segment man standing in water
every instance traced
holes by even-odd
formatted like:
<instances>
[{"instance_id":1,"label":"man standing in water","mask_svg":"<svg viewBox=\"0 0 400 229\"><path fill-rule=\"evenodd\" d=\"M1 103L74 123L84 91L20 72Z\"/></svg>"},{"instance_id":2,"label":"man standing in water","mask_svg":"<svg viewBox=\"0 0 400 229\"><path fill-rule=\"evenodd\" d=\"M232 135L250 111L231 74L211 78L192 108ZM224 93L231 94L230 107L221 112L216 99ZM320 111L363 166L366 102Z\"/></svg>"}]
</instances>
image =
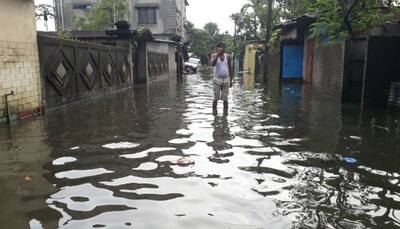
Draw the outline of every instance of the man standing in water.
<instances>
[{"instance_id":1,"label":"man standing in water","mask_svg":"<svg viewBox=\"0 0 400 229\"><path fill-rule=\"evenodd\" d=\"M216 51L211 57L211 65L214 69L213 90L214 90L213 109L213 113L216 114L217 112L217 106L218 100L222 100L224 107L224 114L226 115L228 111L228 99L229 89L232 85L232 81L233 77L231 59L230 55L226 54L224 48L224 44L221 42L216 45Z\"/></svg>"}]
</instances>

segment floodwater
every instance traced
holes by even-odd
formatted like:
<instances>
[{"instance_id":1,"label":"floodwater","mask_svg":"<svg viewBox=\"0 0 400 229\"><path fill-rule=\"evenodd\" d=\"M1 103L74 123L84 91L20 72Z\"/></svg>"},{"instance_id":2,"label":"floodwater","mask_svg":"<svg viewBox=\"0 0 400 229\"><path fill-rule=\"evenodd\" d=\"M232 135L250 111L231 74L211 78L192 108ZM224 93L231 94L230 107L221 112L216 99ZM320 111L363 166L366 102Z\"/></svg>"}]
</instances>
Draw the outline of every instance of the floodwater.
<instances>
[{"instance_id":1,"label":"floodwater","mask_svg":"<svg viewBox=\"0 0 400 229\"><path fill-rule=\"evenodd\" d=\"M206 73L188 76L183 82L162 81L146 86L84 101L49 113L45 116L15 124L10 131L1 127L0 155L0 228L74 228L194 228L249 228L253 229L282 228L400 228L400 114L388 111L360 110L358 105L341 105L334 101L311 93L308 87L297 84L262 84L250 76L238 76L231 91L229 114L213 116L211 109L212 90L210 76ZM343 162L343 156L358 159L357 165Z\"/></svg>"}]
</instances>

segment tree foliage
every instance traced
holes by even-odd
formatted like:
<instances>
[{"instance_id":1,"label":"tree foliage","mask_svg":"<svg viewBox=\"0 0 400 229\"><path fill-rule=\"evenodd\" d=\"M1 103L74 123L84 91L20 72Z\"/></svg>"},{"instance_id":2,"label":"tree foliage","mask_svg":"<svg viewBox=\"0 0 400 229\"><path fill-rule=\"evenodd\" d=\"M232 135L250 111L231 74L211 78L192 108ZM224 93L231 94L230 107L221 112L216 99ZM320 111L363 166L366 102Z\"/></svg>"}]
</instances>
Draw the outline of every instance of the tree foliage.
<instances>
[{"instance_id":1,"label":"tree foliage","mask_svg":"<svg viewBox=\"0 0 400 229\"><path fill-rule=\"evenodd\" d=\"M268 14L267 11L267 0L248 0L247 4L243 5L239 13L232 14L231 18L235 23L237 27L237 32L247 40L251 40L264 39L265 35ZM278 5L274 4L272 11L272 26L279 24L281 21L280 13Z\"/></svg>"},{"instance_id":2,"label":"tree foliage","mask_svg":"<svg viewBox=\"0 0 400 229\"><path fill-rule=\"evenodd\" d=\"M345 39L353 35L355 31L361 30L390 21L394 14L398 11L396 6L399 6L400 0L274 0L272 12L272 26L289 21L306 14L317 16L317 21L311 26L310 37L322 37L328 41L333 42ZM267 0L249 0L239 12L231 16L237 27L237 38L239 46L243 46L244 41L264 38L265 36L267 13L266 4ZM276 34L271 37L276 39Z\"/></svg>"},{"instance_id":3,"label":"tree foliage","mask_svg":"<svg viewBox=\"0 0 400 229\"><path fill-rule=\"evenodd\" d=\"M95 5L94 5L92 9L85 13L84 17L75 17L74 22L77 28L85 30L103 30L114 26L114 17L116 20L125 19L128 14L128 0L101 0Z\"/></svg>"},{"instance_id":4,"label":"tree foliage","mask_svg":"<svg viewBox=\"0 0 400 229\"><path fill-rule=\"evenodd\" d=\"M361 30L390 21L397 9L395 5L397 1L377 0L316 0L314 3L309 5L308 9L310 12L318 17L317 22L312 25L311 33L311 37L322 36L328 40L333 42L339 39L344 39L353 35L355 31Z\"/></svg>"},{"instance_id":5,"label":"tree foliage","mask_svg":"<svg viewBox=\"0 0 400 229\"><path fill-rule=\"evenodd\" d=\"M217 24L212 22L206 23L202 30L194 27L193 23L186 21L185 24L185 28L187 32L188 40L190 44L190 49L189 51L202 58L207 58L214 50L215 45L219 42L224 42L225 48L226 53L231 53L235 50L234 43L234 37L227 32L220 34L220 30Z\"/></svg>"},{"instance_id":6,"label":"tree foliage","mask_svg":"<svg viewBox=\"0 0 400 229\"><path fill-rule=\"evenodd\" d=\"M218 35L220 31L219 30L218 24L217 24L213 22L209 22L204 25L204 30L208 32L210 35L214 37L214 36Z\"/></svg>"}]
</instances>

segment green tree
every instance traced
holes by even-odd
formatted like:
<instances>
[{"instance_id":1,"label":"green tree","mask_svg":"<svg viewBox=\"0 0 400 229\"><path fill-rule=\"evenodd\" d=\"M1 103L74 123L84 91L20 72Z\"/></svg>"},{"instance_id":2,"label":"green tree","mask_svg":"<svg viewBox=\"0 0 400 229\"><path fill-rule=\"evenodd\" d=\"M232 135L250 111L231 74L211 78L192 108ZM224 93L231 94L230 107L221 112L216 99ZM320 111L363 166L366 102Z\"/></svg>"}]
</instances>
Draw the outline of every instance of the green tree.
<instances>
[{"instance_id":1,"label":"green tree","mask_svg":"<svg viewBox=\"0 0 400 229\"><path fill-rule=\"evenodd\" d=\"M222 34L219 33L220 31L219 27L216 23L212 22L210 22L205 24L204 29L209 34L211 38L211 42L209 45L209 49L212 50L213 50L217 43L221 42L223 41L223 37Z\"/></svg>"},{"instance_id":2,"label":"green tree","mask_svg":"<svg viewBox=\"0 0 400 229\"><path fill-rule=\"evenodd\" d=\"M274 0L272 5L271 18L271 23L272 27L277 24L293 20L302 15L307 14L316 16L317 20L311 27L310 37L322 37L329 42L334 42L345 39L353 35L355 31L361 30L390 21L394 13L398 11L399 0ZM237 45L241 50L244 49L243 44L245 40L265 38L271 38L270 33L267 37L265 33L268 19L267 0L248 0L239 13L233 14L231 17L236 23L238 30L236 38ZM272 38L278 38L275 34Z\"/></svg>"},{"instance_id":3,"label":"green tree","mask_svg":"<svg viewBox=\"0 0 400 229\"><path fill-rule=\"evenodd\" d=\"M284 21L288 21L293 20L302 15L310 13L310 10L311 4L315 3L316 0L277 0L276 2L278 6L279 12L280 20Z\"/></svg>"},{"instance_id":4,"label":"green tree","mask_svg":"<svg viewBox=\"0 0 400 229\"><path fill-rule=\"evenodd\" d=\"M399 1L368 0L316 0L314 4L310 4L309 11L318 17L317 22L312 25L311 33L311 37L323 36L328 42L335 42L339 40L345 39L353 35L355 31L361 30L390 21L397 9L395 5Z\"/></svg>"},{"instance_id":5,"label":"green tree","mask_svg":"<svg viewBox=\"0 0 400 229\"><path fill-rule=\"evenodd\" d=\"M100 0L91 10L86 13L84 17L80 17L74 18L74 23L78 29L91 30L103 30L110 27L113 27L114 19L118 20L127 18L128 12L128 0Z\"/></svg>"},{"instance_id":6,"label":"green tree","mask_svg":"<svg viewBox=\"0 0 400 229\"><path fill-rule=\"evenodd\" d=\"M267 2L266 0L248 0L247 4L243 5L240 12L235 14L231 15L232 20L236 21L238 28L238 33L245 37L246 40L250 40L261 39L265 37L265 33L266 29L268 15ZM271 16L272 22L272 26L281 23L281 18L280 13L281 9L275 4L272 8Z\"/></svg>"},{"instance_id":7,"label":"green tree","mask_svg":"<svg viewBox=\"0 0 400 229\"><path fill-rule=\"evenodd\" d=\"M225 45L225 52L229 54L233 53L235 52L234 37L226 31L225 33L221 34L219 38Z\"/></svg>"},{"instance_id":8,"label":"green tree","mask_svg":"<svg viewBox=\"0 0 400 229\"><path fill-rule=\"evenodd\" d=\"M204 25L204 30L208 32L211 36L215 37L216 36L219 34L219 28L217 24L213 22L209 22Z\"/></svg>"},{"instance_id":9,"label":"green tree","mask_svg":"<svg viewBox=\"0 0 400 229\"><path fill-rule=\"evenodd\" d=\"M190 45L190 49L189 51L200 57L206 58L209 54L210 52L209 48L212 42L212 38L208 32L202 29L197 29L192 22L186 20L184 25L187 33L187 39Z\"/></svg>"},{"instance_id":10,"label":"green tree","mask_svg":"<svg viewBox=\"0 0 400 229\"><path fill-rule=\"evenodd\" d=\"M202 57L206 57L210 54L211 50L210 47L213 41L213 40L209 33L206 31L202 29L194 29L193 34L193 35L189 41L191 48L191 52L192 52L197 55Z\"/></svg>"},{"instance_id":11,"label":"green tree","mask_svg":"<svg viewBox=\"0 0 400 229\"><path fill-rule=\"evenodd\" d=\"M244 54L245 42L249 40L261 40L265 39L266 35L268 15L268 9L266 0L248 0L248 2L241 8L240 12L231 15L231 18L235 23L237 30L236 35L234 39L236 43L236 50L235 52L237 56L243 56ZM280 6L285 4L277 4L280 2L277 0L276 4L272 4L271 13L271 27L272 27L282 22L282 9Z\"/></svg>"},{"instance_id":12,"label":"green tree","mask_svg":"<svg viewBox=\"0 0 400 229\"><path fill-rule=\"evenodd\" d=\"M213 52L215 45L219 42L224 42L225 46L226 53L232 53L235 49L233 36L228 33L227 31L221 34L220 33L220 29L216 23L210 22L205 25L203 29L197 29L190 21L186 21L184 25L187 33L187 39L190 44L190 52L192 52L198 56L204 59L208 58L209 55Z\"/></svg>"}]
</instances>

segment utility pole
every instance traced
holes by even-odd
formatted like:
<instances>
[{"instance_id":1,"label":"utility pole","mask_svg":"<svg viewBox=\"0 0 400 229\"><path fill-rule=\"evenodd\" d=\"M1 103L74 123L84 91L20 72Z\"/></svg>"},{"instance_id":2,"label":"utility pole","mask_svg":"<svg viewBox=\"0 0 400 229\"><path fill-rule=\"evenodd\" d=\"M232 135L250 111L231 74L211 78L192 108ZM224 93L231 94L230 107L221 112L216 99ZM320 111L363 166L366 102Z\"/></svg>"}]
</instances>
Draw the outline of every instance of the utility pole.
<instances>
[{"instance_id":1,"label":"utility pole","mask_svg":"<svg viewBox=\"0 0 400 229\"><path fill-rule=\"evenodd\" d=\"M116 20L116 0L113 0L113 16L112 14L113 18L113 26L115 26Z\"/></svg>"},{"instance_id":2,"label":"utility pole","mask_svg":"<svg viewBox=\"0 0 400 229\"><path fill-rule=\"evenodd\" d=\"M58 8L56 2L56 0L54 0L52 1L53 5L53 9L55 17L54 20L55 26L55 30L58 31L59 29L58 30L59 26L59 13Z\"/></svg>"},{"instance_id":3,"label":"utility pole","mask_svg":"<svg viewBox=\"0 0 400 229\"><path fill-rule=\"evenodd\" d=\"M131 0L128 0L128 13L127 11L128 15L127 13L128 18L127 21L131 24L132 24L131 17L131 3L132 5Z\"/></svg>"},{"instance_id":4,"label":"utility pole","mask_svg":"<svg viewBox=\"0 0 400 229\"><path fill-rule=\"evenodd\" d=\"M236 65L236 51L237 47L236 49L237 39L237 28L238 18L236 15L234 18L234 35L233 40L234 44L233 63L232 62L233 71L235 71Z\"/></svg>"},{"instance_id":5,"label":"utility pole","mask_svg":"<svg viewBox=\"0 0 400 229\"><path fill-rule=\"evenodd\" d=\"M183 39L184 37L184 16L187 16L185 15L184 14L184 8L185 6L186 8L186 4L184 7L184 2L186 0L181 0L181 35Z\"/></svg>"},{"instance_id":6,"label":"utility pole","mask_svg":"<svg viewBox=\"0 0 400 229\"><path fill-rule=\"evenodd\" d=\"M56 29L57 31L61 31L65 29L64 16L64 4L63 0L53 0L53 7L55 14L55 21Z\"/></svg>"},{"instance_id":7,"label":"utility pole","mask_svg":"<svg viewBox=\"0 0 400 229\"><path fill-rule=\"evenodd\" d=\"M234 19L234 47L236 47L236 43L237 43L236 39L237 33L237 22L238 20L236 16Z\"/></svg>"},{"instance_id":8,"label":"utility pole","mask_svg":"<svg viewBox=\"0 0 400 229\"><path fill-rule=\"evenodd\" d=\"M61 30L65 30L64 14L64 4L63 0L60 0L60 7L61 23Z\"/></svg>"},{"instance_id":9,"label":"utility pole","mask_svg":"<svg viewBox=\"0 0 400 229\"><path fill-rule=\"evenodd\" d=\"M263 79L266 80L267 76L268 67L267 66L268 63L267 58L269 51L269 46L268 44L271 36L272 24L272 14L273 0L266 0L267 2L267 13L266 30L265 41L264 54L263 63L264 61L264 66Z\"/></svg>"}]
</instances>

